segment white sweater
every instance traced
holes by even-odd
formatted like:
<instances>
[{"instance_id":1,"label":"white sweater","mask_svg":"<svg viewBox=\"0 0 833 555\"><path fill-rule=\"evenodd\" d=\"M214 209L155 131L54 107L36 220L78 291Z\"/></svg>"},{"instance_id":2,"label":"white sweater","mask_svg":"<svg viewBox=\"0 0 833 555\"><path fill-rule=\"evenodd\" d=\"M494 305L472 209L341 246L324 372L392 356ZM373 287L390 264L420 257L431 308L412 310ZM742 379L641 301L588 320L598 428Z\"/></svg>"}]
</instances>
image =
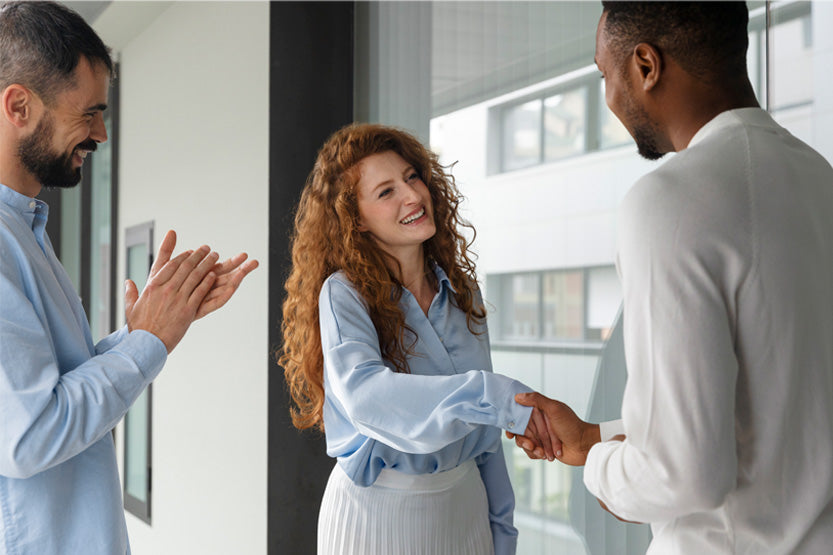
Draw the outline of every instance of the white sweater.
<instances>
[{"instance_id":1,"label":"white sweater","mask_svg":"<svg viewBox=\"0 0 833 555\"><path fill-rule=\"evenodd\" d=\"M819 154L778 126L764 110L751 108L723 112L698 131L687 148L637 182L624 200L620 219L618 265L624 289L624 341L629 374L622 411L626 441L599 443L589 452L584 477L587 488L621 518L652 523L651 554L829 554L833 548L833 169Z\"/></svg>"}]
</instances>

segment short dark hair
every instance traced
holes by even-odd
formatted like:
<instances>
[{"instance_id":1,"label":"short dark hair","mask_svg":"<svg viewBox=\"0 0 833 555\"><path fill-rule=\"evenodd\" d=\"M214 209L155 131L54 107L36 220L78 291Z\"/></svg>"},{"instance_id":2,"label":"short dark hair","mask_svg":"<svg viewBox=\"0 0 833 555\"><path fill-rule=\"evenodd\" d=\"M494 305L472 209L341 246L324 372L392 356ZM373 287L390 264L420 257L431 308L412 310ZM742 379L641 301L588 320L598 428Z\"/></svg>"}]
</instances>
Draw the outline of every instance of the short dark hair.
<instances>
[{"instance_id":1,"label":"short dark hair","mask_svg":"<svg viewBox=\"0 0 833 555\"><path fill-rule=\"evenodd\" d=\"M44 1L18 1L0 4L0 91L15 83L25 86L40 96L45 103L51 104L60 90L72 82L72 75L82 55L92 63L97 62L103 63L112 77L113 65L109 50L95 32L78 13L60 4Z\"/></svg>"},{"instance_id":2,"label":"short dark hair","mask_svg":"<svg viewBox=\"0 0 833 555\"><path fill-rule=\"evenodd\" d=\"M746 54L748 46L748 9L744 1L713 2L647 2L603 1L603 12L607 14L604 31L607 35L618 59L630 53L636 45L642 42L648 43L674 58L681 67L691 74L709 81L721 78L740 76L747 77Z\"/></svg>"}]
</instances>

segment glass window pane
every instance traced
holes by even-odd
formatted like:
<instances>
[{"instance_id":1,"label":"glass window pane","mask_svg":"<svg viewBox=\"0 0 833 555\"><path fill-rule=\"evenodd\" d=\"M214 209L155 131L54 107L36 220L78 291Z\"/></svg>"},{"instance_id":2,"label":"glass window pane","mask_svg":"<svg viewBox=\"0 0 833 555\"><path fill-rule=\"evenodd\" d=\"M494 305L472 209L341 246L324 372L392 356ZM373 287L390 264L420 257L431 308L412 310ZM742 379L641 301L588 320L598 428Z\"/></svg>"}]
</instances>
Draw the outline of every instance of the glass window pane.
<instances>
[{"instance_id":1,"label":"glass window pane","mask_svg":"<svg viewBox=\"0 0 833 555\"><path fill-rule=\"evenodd\" d=\"M562 340L566 339L575 340L582 339L584 328L584 296L583 273L578 271L570 272L548 272L543 275L544 338L551 340Z\"/></svg>"},{"instance_id":2,"label":"glass window pane","mask_svg":"<svg viewBox=\"0 0 833 555\"><path fill-rule=\"evenodd\" d=\"M541 120L541 100L537 99L506 109L503 113L503 170L507 171L526 167L541 163L541 138L540 134Z\"/></svg>"},{"instance_id":3,"label":"glass window pane","mask_svg":"<svg viewBox=\"0 0 833 555\"><path fill-rule=\"evenodd\" d=\"M813 95L813 69L811 19L809 15L778 23L776 11L775 22L770 31L770 95L771 110L776 110L793 107L811 102Z\"/></svg>"},{"instance_id":4,"label":"glass window pane","mask_svg":"<svg viewBox=\"0 0 833 555\"><path fill-rule=\"evenodd\" d=\"M125 447L125 491L142 502L147 502L148 481L147 470L148 434L147 424L148 420L148 391L146 388L140 395L125 416L125 439L127 443Z\"/></svg>"},{"instance_id":5,"label":"glass window pane","mask_svg":"<svg viewBox=\"0 0 833 555\"><path fill-rule=\"evenodd\" d=\"M148 268L149 254L147 246L143 244L139 244L128 248L127 272L128 278L134 281L140 294L146 284L148 273Z\"/></svg>"},{"instance_id":6,"label":"glass window pane","mask_svg":"<svg viewBox=\"0 0 833 555\"><path fill-rule=\"evenodd\" d=\"M605 100L605 88L604 81L601 80L600 102L599 115L601 134L600 132L600 146L602 149L625 145L634 142L626 128L607 106Z\"/></svg>"},{"instance_id":7,"label":"glass window pane","mask_svg":"<svg viewBox=\"0 0 833 555\"><path fill-rule=\"evenodd\" d=\"M595 274L597 267L612 269L615 258L616 205L632 183L651 168L630 147L585 157L585 149L633 144L631 137L605 105L593 61L596 27L602 8L598 2L420 2L431 9L431 39L414 43L400 39L368 43L367 74L380 76L368 89L382 93L397 85L383 78L394 71L381 67L385 58L406 66L418 76L413 82L431 97L431 111L422 114L426 121L414 127L416 106L405 98L387 94L384 101L403 104L396 111L382 105L376 113L395 114L408 110L409 118L369 120L430 132L430 144L437 149L443 164L450 165L465 198L464 213L477 229L478 276L485 281L494 368L568 404L580 415L587 415L590 407L609 406L620 391L596 389L606 316L616 314L621 300L609 291L608 273ZM516 498L515 524L519 530L518 552L525 555L605 553L611 545L624 555L646 552L647 526L623 525L605 513L590 511L580 473L562 465L533 461L507 441L505 455ZM410 3L382 2L361 5L388 28L414 20ZM601 551L588 546L608 543ZM624 363L615 366L624 375Z\"/></svg>"},{"instance_id":8,"label":"glass window pane","mask_svg":"<svg viewBox=\"0 0 833 555\"><path fill-rule=\"evenodd\" d=\"M536 273L504 276L501 278L500 311L502 324L501 329L501 340L532 340L539 338L539 277Z\"/></svg>"},{"instance_id":9,"label":"glass window pane","mask_svg":"<svg viewBox=\"0 0 833 555\"><path fill-rule=\"evenodd\" d=\"M112 152L111 141L99 144L92 162L91 182L92 186L91 203L90 252L90 288L89 319L93 339L97 340L111 332L111 293L112 249L111 241L112 225L111 203L112 195L112 181L111 177L112 161ZM105 126L111 129L110 113L105 111Z\"/></svg>"},{"instance_id":10,"label":"glass window pane","mask_svg":"<svg viewBox=\"0 0 833 555\"><path fill-rule=\"evenodd\" d=\"M544 100L544 144L546 161L551 161L582 153L585 149L585 124L587 116L587 88L582 88L550 96Z\"/></svg>"},{"instance_id":11,"label":"glass window pane","mask_svg":"<svg viewBox=\"0 0 833 555\"><path fill-rule=\"evenodd\" d=\"M63 189L61 193L61 238L61 262L74 286L76 291L80 293L81 287L81 185L75 187Z\"/></svg>"},{"instance_id":12,"label":"glass window pane","mask_svg":"<svg viewBox=\"0 0 833 555\"><path fill-rule=\"evenodd\" d=\"M765 100L764 91L763 74L762 70L763 64L761 30L756 30L749 33L749 46L747 52L747 65L748 75L756 96L760 105L764 106L766 102ZM750 21L749 25L751 29L755 23Z\"/></svg>"},{"instance_id":13,"label":"glass window pane","mask_svg":"<svg viewBox=\"0 0 833 555\"><path fill-rule=\"evenodd\" d=\"M622 290L618 275L614 266L605 267L588 270L587 301L587 339L594 340L607 340L622 301Z\"/></svg>"},{"instance_id":14,"label":"glass window pane","mask_svg":"<svg viewBox=\"0 0 833 555\"><path fill-rule=\"evenodd\" d=\"M124 501L125 509L146 522L150 523L151 489L151 480L150 455L151 451L152 385L148 385L125 415L124 422ZM146 285L150 266L150 256L153 240L153 222L128 227L125 231L126 277L134 281L139 291L143 290Z\"/></svg>"}]
</instances>

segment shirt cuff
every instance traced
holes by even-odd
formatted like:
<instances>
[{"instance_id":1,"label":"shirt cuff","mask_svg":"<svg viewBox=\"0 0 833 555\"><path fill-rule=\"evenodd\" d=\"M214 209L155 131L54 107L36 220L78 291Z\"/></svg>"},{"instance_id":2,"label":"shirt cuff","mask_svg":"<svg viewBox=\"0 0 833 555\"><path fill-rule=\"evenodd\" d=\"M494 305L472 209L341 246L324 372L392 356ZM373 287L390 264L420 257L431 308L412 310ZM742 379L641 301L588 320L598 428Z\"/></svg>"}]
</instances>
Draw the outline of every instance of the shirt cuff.
<instances>
[{"instance_id":1,"label":"shirt cuff","mask_svg":"<svg viewBox=\"0 0 833 555\"><path fill-rule=\"evenodd\" d=\"M618 435L624 435L625 433L622 419L599 423L600 433L600 438L601 442L609 441L614 437Z\"/></svg>"},{"instance_id":2,"label":"shirt cuff","mask_svg":"<svg viewBox=\"0 0 833 555\"><path fill-rule=\"evenodd\" d=\"M509 403L503 420L499 423L499 427L515 434L519 435L523 435L527 428L532 411L532 407L521 405L515 401L515 395L519 393L531 392L532 390L521 382L515 380L511 380L511 384L507 389Z\"/></svg>"},{"instance_id":3,"label":"shirt cuff","mask_svg":"<svg viewBox=\"0 0 833 555\"><path fill-rule=\"evenodd\" d=\"M134 330L126 335L123 340L114 349L131 359L136 365L148 381L152 381L160 372L167 359L167 349L162 341L153 334L144 330Z\"/></svg>"},{"instance_id":4,"label":"shirt cuff","mask_svg":"<svg viewBox=\"0 0 833 555\"><path fill-rule=\"evenodd\" d=\"M495 530L495 527L492 528L493 536L494 551L495 555L515 555L517 548L517 535L510 535L502 531Z\"/></svg>"}]
</instances>

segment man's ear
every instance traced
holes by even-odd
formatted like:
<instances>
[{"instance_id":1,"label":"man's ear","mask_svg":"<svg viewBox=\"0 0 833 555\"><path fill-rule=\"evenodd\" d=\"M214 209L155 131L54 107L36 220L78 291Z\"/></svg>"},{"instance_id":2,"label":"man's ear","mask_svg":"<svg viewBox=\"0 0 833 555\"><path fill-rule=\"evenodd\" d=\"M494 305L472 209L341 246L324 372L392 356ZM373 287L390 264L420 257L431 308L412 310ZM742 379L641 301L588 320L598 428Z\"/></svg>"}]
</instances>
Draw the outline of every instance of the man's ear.
<instances>
[{"instance_id":1,"label":"man's ear","mask_svg":"<svg viewBox=\"0 0 833 555\"><path fill-rule=\"evenodd\" d=\"M632 60L639 77L641 89L644 91L648 91L654 88L659 81L663 70L663 61L661 53L652 45L648 43L639 43L634 48Z\"/></svg>"},{"instance_id":2,"label":"man's ear","mask_svg":"<svg viewBox=\"0 0 833 555\"><path fill-rule=\"evenodd\" d=\"M27 88L19 84L12 84L2 91L2 96L0 96L0 110L7 121L16 127L21 128L25 127L33 121L34 117L34 113L35 95Z\"/></svg>"}]
</instances>

